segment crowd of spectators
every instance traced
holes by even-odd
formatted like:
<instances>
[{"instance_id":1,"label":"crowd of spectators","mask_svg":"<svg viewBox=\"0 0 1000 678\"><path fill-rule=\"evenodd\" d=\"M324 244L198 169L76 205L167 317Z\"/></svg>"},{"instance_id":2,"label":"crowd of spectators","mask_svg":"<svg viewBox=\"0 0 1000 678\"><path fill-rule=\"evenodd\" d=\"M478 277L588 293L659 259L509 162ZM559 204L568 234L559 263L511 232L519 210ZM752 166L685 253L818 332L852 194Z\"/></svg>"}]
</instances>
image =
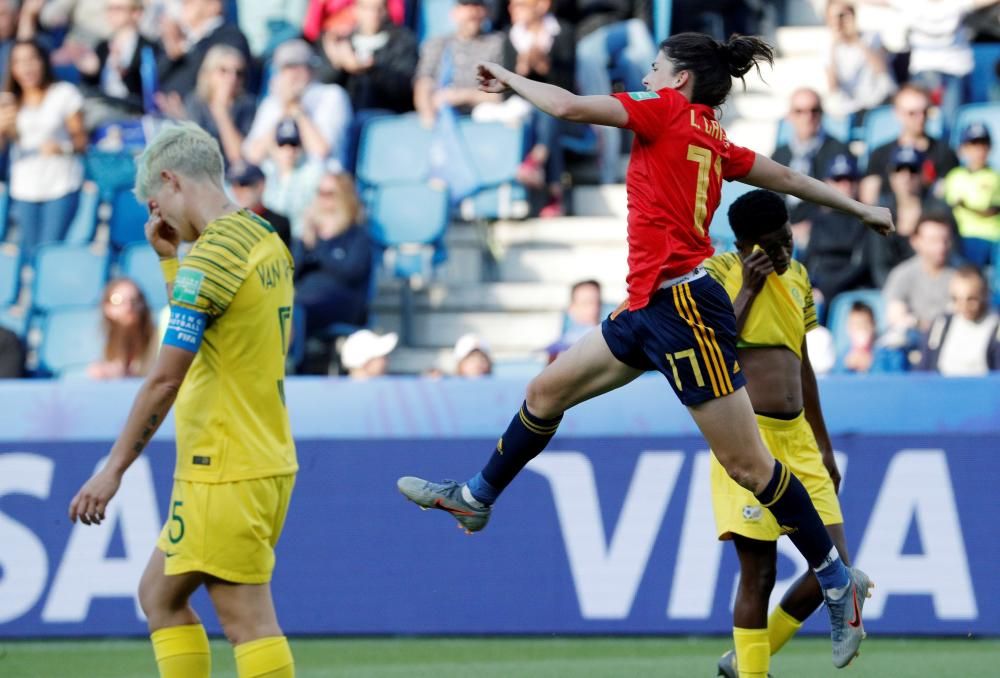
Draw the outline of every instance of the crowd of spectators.
<instances>
[{"instance_id":1,"label":"crowd of spectators","mask_svg":"<svg viewBox=\"0 0 1000 678\"><path fill-rule=\"evenodd\" d=\"M366 234L363 203L353 179L362 127L375 117L411 113L433 133L458 116L524 125L526 144L516 179L539 198L533 202L540 217L566 214L564 137L580 132L535 110L517 96L482 93L475 85L474 63L497 60L522 75L587 94L642 88L641 79L655 55L649 2L642 0L454 0L450 33L418 40L418 2L394 0L0 0L0 138L16 242L28 262L41 245L63 239L77 210L84 181L83 153L112 130L154 119L192 120L218 139L226 162L226 180L237 203L274 223L295 257L298 302L306 314L305 334L326 340L333 325L364 327L369 317L375 251ZM968 374L973 362L956 366L958 349L993 333L976 368L992 369L998 336L986 277L1000 238L1000 173L988 163L993 138L983 121L963 126L957 149L947 143L973 62L970 35L962 21L997 0L829 0L824 11L831 42L824 66L830 94L798 88L788 104L789 138L773 153L776 160L830 183L847 195L891 208L899 231L889 238L874 238L854 219L790 199L789 208L798 255L811 271L819 304L827 305L844 292L881 288L884 304L855 303L848 314L850 350L830 358L831 369L856 372L926 369ZM95 377L141 374L146 321L152 316L137 285L115 280L102 302L109 348L103 360L88 371ZM857 157L849 139L837 139L824 125L824 115L850 115L858 128L869 110L891 102L900 126L898 137ZM601 287L590 279L573 286L563 334L546 349L551 359L599 323L602 313ZM385 371L398 337L354 334L341 355L344 370L369 377ZM857 16L860 5L891 5L910 38L905 55L888 52L878 34L859 31ZM601 183L621 182L625 133L614 128L596 128L595 166ZM457 375L490 375L494 363L484 338L463 336L453 350ZM721 30L745 29L750 3L732 2L722 14ZM707 24L689 25L699 3L678 2L677 28L704 29ZM931 132L931 115L944 123Z\"/></svg>"}]
</instances>

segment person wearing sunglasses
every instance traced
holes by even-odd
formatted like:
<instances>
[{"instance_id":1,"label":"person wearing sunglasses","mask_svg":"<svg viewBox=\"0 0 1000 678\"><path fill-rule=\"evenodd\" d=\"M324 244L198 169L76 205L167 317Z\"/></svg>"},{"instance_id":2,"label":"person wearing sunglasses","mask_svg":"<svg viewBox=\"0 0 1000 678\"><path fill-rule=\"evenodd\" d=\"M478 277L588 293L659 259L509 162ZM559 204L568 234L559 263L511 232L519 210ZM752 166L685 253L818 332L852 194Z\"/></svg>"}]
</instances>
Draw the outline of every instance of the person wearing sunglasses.
<instances>
[{"instance_id":1,"label":"person wearing sunglasses","mask_svg":"<svg viewBox=\"0 0 1000 678\"><path fill-rule=\"evenodd\" d=\"M990 303L988 286L981 272L975 266L965 265L956 270L948 285L950 312L939 316L925 335L920 365L922 369L936 371L945 376L984 376L987 372L1000 370L1000 317Z\"/></svg>"}]
</instances>

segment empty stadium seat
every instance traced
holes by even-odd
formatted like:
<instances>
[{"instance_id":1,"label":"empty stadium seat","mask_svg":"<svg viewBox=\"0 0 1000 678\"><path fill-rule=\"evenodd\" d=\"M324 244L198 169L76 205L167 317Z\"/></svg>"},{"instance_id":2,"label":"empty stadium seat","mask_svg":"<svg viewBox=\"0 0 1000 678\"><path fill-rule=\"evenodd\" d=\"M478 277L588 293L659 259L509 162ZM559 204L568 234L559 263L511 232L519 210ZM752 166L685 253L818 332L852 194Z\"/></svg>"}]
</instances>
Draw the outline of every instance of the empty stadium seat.
<instances>
[{"instance_id":1,"label":"empty stadium seat","mask_svg":"<svg viewBox=\"0 0 1000 678\"><path fill-rule=\"evenodd\" d=\"M149 213L145 205L139 203L131 191L123 189L114 193L111 202L111 214L109 222L110 240L113 247L120 249L130 244L145 241L145 224L149 217Z\"/></svg>"},{"instance_id":2,"label":"empty stadium seat","mask_svg":"<svg viewBox=\"0 0 1000 678\"><path fill-rule=\"evenodd\" d=\"M865 144L865 152L861 159L861 165L866 167L869 155L877 148L898 138L901 128L892 105L886 105L869 110L865 116L862 130L862 140ZM936 138L941 138L943 122L940 115L928 119L925 129L930 136Z\"/></svg>"},{"instance_id":3,"label":"empty stadium seat","mask_svg":"<svg viewBox=\"0 0 1000 678\"><path fill-rule=\"evenodd\" d=\"M454 31L455 27L451 19L450 14L456 0L423 0L418 3L417 30L417 37L421 43L431 38L446 35Z\"/></svg>"},{"instance_id":4,"label":"empty stadium seat","mask_svg":"<svg viewBox=\"0 0 1000 678\"><path fill-rule=\"evenodd\" d=\"M360 136L357 170L357 177L364 184L371 185L404 182L423 182L430 172L430 152L431 132L422 126L415 113L396 116L389 116L372 119L365 124Z\"/></svg>"},{"instance_id":5,"label":"empty stadium seat","mask_svg":"<svg viewBox=\"0 0 1000 678\"><path fill-rule=\"evenodd\" d=\"M47 313L56 308L70 306L97 305L100 301L107 275L108 260L106 255L96 254L86 246L59 244L44 245L39 248L36 258L33 286L32 303L36 312Z\"/></svg>"},{"instance_id":6,"label":"empty stadium seat","mask_svg":"<svg viewBox=\"0 0 1000 678\"><path fill-rule=\"evenodd\" d=\"M847 291L839 294L830 302L826 325L833 335L837 356L842 355L848 348L848 339L846 329L847 318L852 305L856 302L863 302L872 308L879 334L885 331L886 325L884 302L881 291L874 289Z\"/></svg>"},{"instance_id":7,"label":"empty stadium seat","mask_svg":"<svg viewBox=\"0 0 1000 678\"><path fill-rule=\"evenodd\" d=\"M974 103L961 106L958 110L951 135L951 145L957 149L959 145L962 130L971 123L978 122L985 124L989 130L992 140L992 145L988 163L995 169L1000 167L1000 103Z\"/></svg>"},{"instance_id":8,"label":"empty stadium seat","mask_svg":"<svg viewBox=\"0 0 1000 678\"><path fill-rule=\"evenodd\" d=\"M1000 242L998 242L995 247L992 258L993 264L989 272L990 274L990 288L992 291L993 304L1000 307Z\"/></svg>"},{"instance_id":9,"label":"empty stadium seat","mask_svg":"<svg viewBox=\"0 0 1000 678\"><path fill-rule=\"evenodd\" d=\"M9 222L10 198L8 188L5 183L0 183L0 243L6 239Z\"/></svg>"},{"instance_id":10,"label":"empty stadium seat","mask_svg":"<svg viewBox=\"0 0 1000 678\"><path fill-rule=\"evenodd\" d=\"M83 186L79 195L79 200L76 212L68 228L64 241L69 244L85 244L91 242L94 237L98 220L98 210L100 203L99 189L95 183L87 181Z\"/></svg>"},{"instance_id":11,"label":"empty stadium seat","mask_svg":"<svg viewBox=\"0 0 1000 678\"><path fill-rule=\"evenodd\" d=\"M970 102L987 102L990 98L991 90L997 83L996 65L1000 57L1000 43L976 43L972 45L974 56L974 69L968 78Z\"/></svg>"},{"instance_id":12,"label":"empty stadium seat","mask_svg":"<svg viewBox=\"0 0 1000 678\"><path fill-rule=\"evenodd\" d=\"M121 255L120 262L121 275L135 281L145 296L149 307L155 313L159 309L167 305L166 286L160 269L158 256L150 245L143 243L133 243L125 248Z\"/></svg>"},{"instance_id":13,"label":"empty stadium seat","mask_svg":"<svg viewBox=\"0 0 1000 678\"><path fill-rule=\"evenodd\" d=\"M852 129L852 116L848 115L842 116L833 116L828 114L823 117L822 126L827 135L846 144L850 141ZM778 125L776 147L784 145L788 143L791 137L792 133L791 125L786 118L780 118Z\"/></svg>"},{"instance_id":14,"label":"empty stadium seat","mask_svg":"<svg viewBox=\"0 0 1000 678\"><path fill-rule=\"evenodd\" d=\"M523 186L516 182L516 174L524 154L524 129L522 125L512 126L496 122L476 122L469 118L459 121L459 130L479 181L479 187L475 193L460 204L461 217L467 220L480 219L515 218L525 217L528 211L527 194Z\"/></svg>"},{"instance_id":15,"label":"empty stadium seat","mask_svg":"<svg viewBox=\"0 0 1000 678\"><path fill-rule=\"evenodd\" d=\"M17 300L20 278L21 259L19 251L12 246L5 246L0 249L0 307L5 307L14 304Z\"/></svg>"},{"instance_id":16,"label":"empty stadium seat","mask_svg":"<svg viewBox=\"0 0 1000 678\"><path fill-rule=\"evenodd\" d=\"M6 328L20 337L25 337L28 326L28 315L25 310L12 307L0 307L0 327Z\"/></svg>"},{"instance_id":17,"label":"empty stadium seat","mask_svg":"<svg viewBox=\"0 0 1000 678\"><path fill-rule=\"evenodd\" d=\"M41 374L49 376L59 376L69 371L80 372L89 364L101 358L103 343L101 328L101 313L99 308L89 306L55 310L48 315L43 324L43 334L38 353L39 364L38 369Z\"/></svg>"},{"instance_id":18,"label":"empty stadium seat","mask_svg":"<svg viewBox=\"0 0 1000 678\"><path fill-rule=\"evenodd\" d=\"M102 200L110 201L115 193L122 190L130 190L134 185L136 169L134 157L126 152L107 152L95 150L89 150L84 157L85 176L96 183Z\"/></svg>"}]
</instances>

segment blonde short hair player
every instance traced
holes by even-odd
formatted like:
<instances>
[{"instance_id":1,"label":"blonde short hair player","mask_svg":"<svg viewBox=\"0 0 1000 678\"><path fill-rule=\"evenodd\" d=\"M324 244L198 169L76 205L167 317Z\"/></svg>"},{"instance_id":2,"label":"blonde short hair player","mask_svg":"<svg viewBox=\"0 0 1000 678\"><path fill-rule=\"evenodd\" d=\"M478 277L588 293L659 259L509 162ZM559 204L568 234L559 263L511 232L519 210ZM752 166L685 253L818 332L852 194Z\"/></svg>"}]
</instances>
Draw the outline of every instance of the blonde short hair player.
<instances>
[{"instance_id":1,"label":"blonde short hair player","mask_svg":"<svg viewBox=\"0 0 1000 678\"><path fill-rule=\"evenodd\" d=\"M282 389L293 298L293 260L273 228L264 220L232 203L223 190L223 161L217 142L196 125L186 123L163 129L139 159L135 193L151 210L145 234L160 257L171 303L169 325L156 363L139 392L122 432L112 448L108 463L83 486L69 506L70 519L99 525L126 469L139 455L174 405L177 459L168 518L139 585L139 599L148 621L161 678L206 678L211 674L208 637L188 599L200 587L205 586L227 637L235 647L238 676L293 677L293 658L277 621L270 590L275 548L285 517L298 466ZM181 241L194 242L191 252L178 264L177 247Z\"/></svg>"}]
</instances>

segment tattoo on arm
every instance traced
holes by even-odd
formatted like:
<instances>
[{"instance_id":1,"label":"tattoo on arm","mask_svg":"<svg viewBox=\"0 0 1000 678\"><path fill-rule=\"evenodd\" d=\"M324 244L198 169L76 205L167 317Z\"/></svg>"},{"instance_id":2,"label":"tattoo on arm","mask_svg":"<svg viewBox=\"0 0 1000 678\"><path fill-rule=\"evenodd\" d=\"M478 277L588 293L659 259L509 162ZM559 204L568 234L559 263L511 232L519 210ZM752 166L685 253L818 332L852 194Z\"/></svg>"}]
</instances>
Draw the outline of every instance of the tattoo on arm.
<instances>
[{"instance_id":1,"label":"tattoo on arm","mask_svg":"<svg viewBox=\"0 0 1000 678\"><path fill-rule=\"evenodd\" d=\"M143 431L140 438L133 446L133 451L137 454L141 454L154 431L156 425L160 420L158 415L154 413L151 416L146 427Z\"/></svg>"}]
</instances>

